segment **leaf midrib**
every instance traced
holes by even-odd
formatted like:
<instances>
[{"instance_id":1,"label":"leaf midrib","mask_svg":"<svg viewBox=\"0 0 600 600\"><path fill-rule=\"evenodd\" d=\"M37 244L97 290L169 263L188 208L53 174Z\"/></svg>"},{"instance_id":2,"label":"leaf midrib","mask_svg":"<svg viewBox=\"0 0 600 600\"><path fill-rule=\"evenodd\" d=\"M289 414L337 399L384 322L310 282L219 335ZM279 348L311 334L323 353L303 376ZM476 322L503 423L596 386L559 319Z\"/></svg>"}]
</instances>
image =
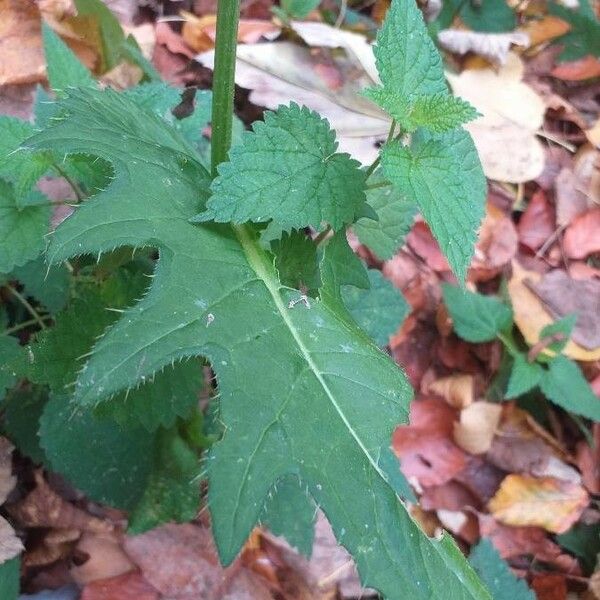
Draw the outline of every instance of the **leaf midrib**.
<instances>
[{"instance_id":1,"label":"leaf midrib","mask_svg":"<svg viewBox=\"0 0 600 600\"><path fill-rule=\"evenodd\" d=\"M253 239L247 227L234 225L233 228L243 250L250 265L257 275L264 283L271 296L280 315L298 347L305 361L347 429L374 470L387 485L391 487L387 477L372 456L357 433L352 426L328 385L303 340L300 332L290 318L287 309L280 292L281 285L270 269L269 262L263 251Z\"/></svg>"}]
</instances>

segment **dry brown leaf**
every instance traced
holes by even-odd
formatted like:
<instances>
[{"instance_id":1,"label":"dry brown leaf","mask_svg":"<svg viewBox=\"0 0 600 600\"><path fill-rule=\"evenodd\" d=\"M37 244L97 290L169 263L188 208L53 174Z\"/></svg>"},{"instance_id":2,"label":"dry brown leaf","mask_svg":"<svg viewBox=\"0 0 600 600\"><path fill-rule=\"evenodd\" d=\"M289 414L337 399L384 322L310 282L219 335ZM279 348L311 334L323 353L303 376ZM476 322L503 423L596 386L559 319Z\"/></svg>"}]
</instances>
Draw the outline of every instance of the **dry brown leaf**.
<instances>
[{"instance_id":1,"label":"dry brown leaf","mask_svg":"<svg viewBox=\"0 0 600 600\"><path fill-rule=\"evenodd\" d=\"M17 556L25 549L20 539L17 537L13 528L4 518L0 516L0 564Z\"/></svg>"},{"instance_id":2,"label":"dry brown leaf","mask_svg":"<svg viewBox=\"0 0 600 600\"><path fill-rule=\"evenodd\" d=\"M566 231L563 240L563 249L568 257L574 259L583 259L592 254L600 252L600 207L580 215L573 221Z\"/></svg>"},{"instance_id":3,"label":"dry brown leaf","mask_svg":"<svg viewBox=\"0 0 600 600\"><path fill-rule=\"evenodd\" d=\"M577 60L563 63L557 66L551 71L551 75L562 80L577 82L595 78L600 76L600 60L593 55L589 55Z\"/></svg>"},{"instance_id":4,"label":"dry brown leaf","mask_svg":"<svg viewBox=\"0 0 600 600\"><path fill-rule=\"evenodd\" d=\"M436 394L442 397L452 407L458 409L463 409L473 402L474 376L466 374L453 374L453 375L435 380L428 386L428 392Z\"/></svg>"},{"instance_id":5,"label":"dry brown leaf","mask_svg":"<svg viewBox=\"0 0 600 600\"><path fill-rule=\"evenodd\" d=\"M9 508L10 515L25 527L45 527L104 533L112 531L113 526L109 523L91 515L82 510L75 507L60 496L47 484L41 472L37 471L35 475L35 488L22 500Z\"/></svg>"},{"instance_id":6,"label":"dry brown leaf","mask_svg":"<svg viewBox=\"0 0 600 600\"><path fill-rule=\"evenodd\" d=\"M134 564L123 550L121 539L115 534L100 534L84 533L76 546L77 554L90 557L84 562L72 567L70 571L71 575L78 585L83 586L93 581L106 579L122 575L135 569Z\"/></svg>"},{"instance_id":7,"label":"dry brown leaf","mask_svg":"<svg viewBox=\"0 0 600 600\"><path fill-rule=\"evenodd\" d=\"M530 526L541 527L553 533L564 533L578 520L589 501L589 497L586 491L582 486L550 477L538 478L527 475L511 474L506 477L497 493L490 501L488 505L491 514L502 523L513 526Z\"/></svg>"},{"instance_id":8,"label":"dry brown leaf","mask_svg":"<svg viewBox=\"0 0 600 600\"><path fill-rule=\"evenodd\" d=\"M92 582L86 585L81 594L80 600L160 600L159 594L144 578L140 573L132 572L111 578Z\"/></svg>"},{"instance_id":9,"label":"dry brown leaf","mask_svg":"<svg viewBox=\"0 0 600 600\"><path fill-rule=\"evenodd\" d=\"M502 407L498 404L481 401L475 401L461 411L459 422L454 424L454 440L459 447L472 454L482 454L488 451L492 443L502 412Z\"/></svg>"},{"instance_id":10,"label":"dry brown leaf","mask_svg":"<svg viewBox=\"0 0 600 600\"><path fill-rule=\"evenodd\" d=\"M568 32L570 28L569 24L562 20L552 15L547 15L540 19L532 19L523 27L523 31L529 36L531 46L533 47L561 36Z\"/></svg>"},{"instance_id":11,"label":"dry brown leaf","mask_svg":"<svg viewBox=\"0 0 600 600\"><path fill-rule=\"evenodd\" d=\"M587 190L589 186L589 182L582 181L580 175L580 170L565 167L559 172L555 182L556 221L559 226L567 226L579 215L587 211L590 207L590 201L588 197Z\"/></svg>"},{"instance_id":12,"label":"dry brown leaf","mask_svg":"<svg viewBox=\"0 0 600 600\"><path fill-rule=\"evenodd\" d=\"M529 285L539 283L541 275L533 271L528 271L514 260L512 277L508 283L508 290L514 314L515 322L528 344L532 346L539 342L539 337L543 328L555 321L547 311L539 298L528 286L524 281L528 280ZM562 352L569 357L581 361L594 361L600 359L600 348L591 351L584 348L570 339Z\"/></svg>"},{"instance_id":13,"label":"dry brown leaf","mask_svg":"<svg viewBox=\"0 0 600 600\"><path fill-rule=\"evenodd\" d=\"M32 0L0 0L0 85L33 83L45 81L45 61L42 48L41 31L41 17L37 4Z\"/></svg>"},{"instance_id":14,"label":"dry brown leaf","mask_svg":"<svg viewBox=\"0 0 600 600\"><path fill-rule=\"evenodd\" d=\"M600 119L598 119L592 127L584 131L588 139L591 144L600 149Z\"/></svg>"},{"instance_id":15,"label":"dry brown leaf","mask_svg":"<svg viewBox=\"0 0 600 600\"><path fill-rule=\"evenodd\" d=\"M517 229L520 243L536 253L554 234L556 230L556 218L554 209L548 200L544 191L540 188L532 196L518 224Z\"/></svg>"},{"instance_id":16,"label":"dry brown leaf","mask_svg":"<svg viewBox=\"0 0 600 600\"><path fill-rule=\"evenodd\" d=\"M0 505L6 501L10 492L15 488L16 480L12 473L12 455L14 447L9 440L4 437L0 436Z\"/></svg>"},{"instance_id":17,"label":"dry brown leaf","mask_svg":"<svg viewBox=\"0 0 600 600\"><path fill-rule=\"evenodd\" d=\"M512 45L528 47L530 43L529 34L518 31L503 33L487 33L453 29L447 29L438 33L438 40L444 49L457 54L464 54L471 52L483 57L492 63L505 64Z\"/></svg>"},{"instance_id":18,"label":"dry brown leaf","mask_svg":"<svg viewBox=\"0 0 600 600\"><path fill-rule=\"evenodd\" d=\"M465 70L459 76L447 73L447 77L455 94L470 102L483 116L465 126L472 135L478 150L486 176L491 179L515 183L522 183L536 178L543 172L545 153L542 145L536 137L536 132L542 127L545 110L545 104L539 95L528 85L522 81L523 66L520 60L514 53L510 53L505 65L498 70L490 69Z\"/></svg>"}]
</instances>

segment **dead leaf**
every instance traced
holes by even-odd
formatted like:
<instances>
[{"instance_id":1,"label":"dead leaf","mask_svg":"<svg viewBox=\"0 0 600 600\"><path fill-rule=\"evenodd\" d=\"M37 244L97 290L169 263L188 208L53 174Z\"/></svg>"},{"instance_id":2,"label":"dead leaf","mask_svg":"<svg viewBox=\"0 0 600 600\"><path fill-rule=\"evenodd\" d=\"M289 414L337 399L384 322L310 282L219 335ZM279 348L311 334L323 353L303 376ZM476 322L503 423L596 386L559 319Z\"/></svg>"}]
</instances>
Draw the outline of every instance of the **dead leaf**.
<instances>
[{"instance_id":1,"label":"dead leaf","mask_svg":"<svg viewBox=\"0 0 600 600\"><path fill-rule=\"evenodd\" d=\"M465 126L472 135L480 156L486 176L491 179L515 183L527 182L539 176L543 172L545 156L543 147L535 135L542 125L545 111L545 104L539 95L528 85L522 81L523 66L516 54L510 53L504 66L497 70L489 69L465 70L459 76L447 73L447 77L455 94L470 102L483 116Z\"/></svg>"},{"instance_id":2,"label":"dead leaf","mask_svg":"<svg viewBox=\"0 0 600 600\"><path fill-rule=\"evenodd\" d=\"M392 439L392 447L400 461L402 471L407 479L423 487L441 485L449 481L464 468L468 457L452 440L453 424L456 417L456 412L443 401L434 397L425 397L412 402L410 412L410 425L399 426L394 432Z\"/></svg>"},{"instance_id":3,"label":"dead leaf","mask_svg":"<svg viewBox=\"0 0 600 600\"><path fill-rule=\"evenodd\" d=\"M474 379L473 375L463 374L453 374L453 375L435 380L428 387L428 392L436 394L442 397L452 408L459 409L463 409L468 406L473 402Z\"/></svg>"},{"instance_id":4,"label":"dead leaf","mask_svg":"<svg viewBox=\"0 0 600 600\"><path fill-rule=\"evenodd\" d=\"M581 180L579 173L570 168L566 167L559 172L555 182L555 196L557 219L557 224L563 226L567 226L579 215L587 211L590 207L590 202L588 198L587 191L589 184Z\"/></svg>"},{"instance_id":5,"label":"dead leaf","mask_svg":"<svg viewBox=\"0 0 600 600\"><path fill-rule=\"evenodd\" d=\"M45 61L42 48L41 33L41 17L37 4L32 0L0 0L0 55L2 59L0 63L0 85L33 83L45 81Z\"/></svg>"},{"instance_id":6,"label":"dead leaf","mask_svg":"<svg viewBox=\"0 0 600 600\"><path fill-rule=\"evenodd\" d=\"M576 217L566 231L563 240L563 247L565 252L569 258L578 259L583 259L592 254L600 252L600 208L589 211Z\"/></svg>"},{"instance_id":7,"label":"dead leaf","mask_svg":"<svg viewBox=\"0 0 600 600\"><path fill-rule=\"evenodd\" d=\"M557 66L551 71L551 75L564 81L582 81L600 76L600 60L593 55L588 55L578 60L564 63Z\"/></svg>"},{"instance_id":8,"label":"dead leaf","mask_svg":"<svg viewBox=\"0 0 600 600\"><path fill-rule=\"evenodd\" d=\"M547 15L540 19L532 19L523 27L523 31L529 36L531 47L550 41L567 33L570 29L569 24L562 20L552 15Z\"/></svg>"},{"instance_id":9,"label":"dead leaf","mask_svg":"<svg viewBox=\"0 0 600 600\"><path fill-rule=\"evenodd\" d=\"M567 587L565 575L558 573L535 573L531 582L531 587L535 593L537 600L567 600Z\"/></svg>"},{"instance_id":10,"label":"dead leaf","mask_svg":"<svg viewBox=\"0 0 600 600\"><path fill-rule=\"evenodd\" d=\"M557 269L544 275L537 281L531 282L529 286L541 300L550 314L559 319L571 314L577 314L577 321L573 330L572 340L588 351L597 351L600 347L600 281L594 279L574 280L564 271ZM600 217L600 209L597 216ZM600 224L598 219L596 225Z\"/></svg>"},{"instance_id":11,"label":"dead leaf","mask_svg":"<svg viewBox=\"0 0 600 600\"><path fill-rule=\"evenodd\" d=\"M597 148L600 148L600 119L598 119L592 127L584 131L589 141L589 142Z\"/></svg>"},{"instance_id":12,"label":"dead leaf","mask_svg":"<svg viewBox=\"0 0 600 600\"><path fill-rule=\"evenodd\" d=\"M12 473L12 454L15 447L5 438L0 436L0 505L4 503L15 486L17 480ZM8 560L20 554L24 548L21 540L17 537L13 528L3 517L0 517L0 563Z\"/></svg>"},{"instance_id":13,"label":"dead leaf","mask_svg":"<svg viewBox=\"0 0 600 600\"><path fill-rule=\"evenodd\" d=\"M476 497L480 505L486 505L489 500L495 495L505 475L505 472L479 456L470 456L466 465L455 477L455 481L460 483L471 492L472 495Z\"/></svg>"},{"instance_id":14,"label":"dead leaf","mask_svg":"<svg viewBox=\"0 0 600 600\"><path fill-rule=\"evenodd\" d=\"M23 526L28 527L43 527L65 529L74 529L97 533L106 533L112 531L113 526L108 522L93 516L75 507L59 495L48 485L40 471L35 472L35 488L22 500L16 504L9 507L9 514Z\"/></svg>"},{"instance_id":15,"label":"dead leaf","mask_svg":"<svg viewBox=\"0 0 600 600\"><path fill-rule=\"evenodd\" d=\"M540 282L542 276L538 273L526 270L514 260L512 277L508 283L508 290L514 314L515 322L530 347L539 342L540 333L544 327L554 322L553 316L547 311L539 298L530 288ZM570 339L563 351L568 357L581 361L592 361L600 359L600 348L590 351ZM561 294L569 290L563 287ZM528 284L524 283L527 279Z\"/></svg>"},{"instance_id":16,"label":"dead leaf","mask_svg":"<svg viewBox=\"0 0 600 600\"><path fill-rule=\"evenodd\" d=\"M588 491L593 494L600 494L600 424L596 422L593 426L593 437L595 444L594 449L585 441L579 442L576 449L576 463L582 475L583 482Z\"/></svg>"},{"instance_id":17,"label":"dead leaf","mask_svg":"<svg viewBox=\"0 0 600 600\"><path fill-rule=\"evenodd\" d=\"M139 572L131 572L115 577L91 582L84 587L81 595L80 600L160 600L159 594L144 578Z\"/></svg>"},{"instance_id":18,"label":"dead leaf","mask_svg":"<svg viewBox=\"0 0 600 600\"><path fill-rule=\"evenodd\" d=\"M543 190L539 189L534 193L529 202L525 211L519 221L517 228L519 238L519 242L534 252L538 251L554 234L556 230L556 221L555 212L548 200Z\"/></svg>"},{"instance_id":19,"label":"dead leaf","mask_svg":"<svg viewBox=\"0 0 600 600\"><path fill-rule=\"evenodd\" d=\"M502 523L513 526L534 526L541 527L553 533L564 533L578 520L589 501L588 494L584 488L575 484L550 477L538 478L527 475L511 474L505 478L496 494L490 501L488 505L491 514Z\"/></svg>"},{"instance_id":20,"label":"dead leaf","mask_svg":"<svg viewBox=\"0 0 600 600\"><path fill-rule=\"evenodd\" d=\"M438 243L433 236L429 227L423 220L416 222L407 236L406 241L409 247L433 270L439 272L446 272L451 270L448 261L441 251Z\"/></svg>"},{"instance_id":21,"label":"dead leaf","mask_svg":"<svg viewBox=\"0 0 600 600\"><path fill-rule=\"evenodd\" d=\"M420 506L424 510L436 510L459 511L467 507L476 508L481 508L477 498L465 486L458 482L453 480L439 486L428 487L424 490L419 499Z\"/></svg>"},{"instance_id":22,"label":"dead leaf","mask_svg":"<svg viewBox=\"0 0 600 600\"><path fill-rule=\"evenodd\" d=\"M471 52L483 57L492 63L505 64L510 50L513 45L527 48L530 44L529 34L519 31L500 33L487 33L454 29L448 29L438 32L438 40L443 48L453 53L464 54Z\"/></svg>"},{"instance_id":23,"label":"dead leaf","mask_svg":"<svg viewBox=\"0 0 600 600\"><path fill-rule=\"evenodd\" d=\"M123 550L121 540L116 534L102 534L84 533L76 546L77 554L88 557L86 561L71 568L70 572L72 577L80 586L84 586L93 581L107 579L128 573L135 568L133 563Z\"/></svg>"},{"instance_id":24,"label":"dead leaf","mask_svg":"<svg viewBox=\"0 0 600 600\"><path fill-rule=\"evenodd\" d=\"M482 401L475 401L461 411L459 422L454 424L454 440L458 446L471 454L483 454L489 449L502 413L502 407L498 404Z\"/></svg>"},{"instance_id":25,"label":"dead leaf","mask_svg":"<svg viewBox=\"0 0 600 600\"><path fill-rule=\"evenodd\" d=\"M236 84L251 90L250 101L257 105L272 109L292 101L296 102L318 112L330 122L332 128L336 130L341 151L348 152L365 164L371 163L378 155L377 143L385 141L391 121L388 116L360 94L363 89L375 85L371 49L363 36L328 26L318 31L294 24L307 39L315 42L315 34L322 45L321 52L289 42L275 42L267 44L241 44L237 48ZM197 60L209 68L214 68L214 50L198 55ZM342 87L336 77L336 84L332 87L329 67L334 67L341 75ZM332 48L334 43L336 48L343 48L343 53Z\"/></svg>"},{"instance_id":26,"label":"dead leaf","mask_svg":"<svg viewBox=\"0 0 600 600\"><path fill-rule=\"evenodd\" d=\"M20 539L17 537L13 528L4 518L0 516L0 564L17 556L25 549Z\"/></svg>"}]
</instances>

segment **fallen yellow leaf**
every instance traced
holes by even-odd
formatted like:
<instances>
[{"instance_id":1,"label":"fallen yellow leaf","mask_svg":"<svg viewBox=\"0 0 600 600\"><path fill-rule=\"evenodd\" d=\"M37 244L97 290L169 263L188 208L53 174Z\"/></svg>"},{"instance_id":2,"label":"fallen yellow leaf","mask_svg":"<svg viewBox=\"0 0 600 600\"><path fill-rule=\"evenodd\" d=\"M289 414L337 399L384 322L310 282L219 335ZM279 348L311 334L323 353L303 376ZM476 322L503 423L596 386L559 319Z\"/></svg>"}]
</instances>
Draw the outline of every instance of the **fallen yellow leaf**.
<instances>
[{"instance_id":1,"label":"fallen yellow leaf","mask_svg":"<svg viewBox=\"0 0 600 600\"><path fill-rule=\"evenodd\" d=\"M473 395L474 379L472 375L464 374L455 374L450 376L441 378L434 381L428 386L428 392L441 396L451 407L459 409L463 409L473 402Z\"/></svg>"},{"instance_id":2,"label":"fallen yellow leaf","mask_svg":"<svg viewBox=\"0 0 600 600\"><path fill-rule=\"evenodd\" d=\"M511 474L504 479L499 489L489 503L488 507L493 516L502 523L513 526L538 526L554 533L562 533L568 530L579 518L589 501L588 495L583 487L574 483L550 477L537 478L529 475Z\"/></svg>"},{"instance_id":3,"label":"fallen yellow leaf","mask_svg":"<svg viewBox=\"0 0 600 600\"><path fill-rule=\"evenodd\" d=\"M502 412L502 407L498 404L482 401L475 401L460 412L460 421L454 424L454 430L453 435L455 443L464 450L472 454L482 454L488 451L490 448L499 423Z\"/></svg>"}]
</instances>

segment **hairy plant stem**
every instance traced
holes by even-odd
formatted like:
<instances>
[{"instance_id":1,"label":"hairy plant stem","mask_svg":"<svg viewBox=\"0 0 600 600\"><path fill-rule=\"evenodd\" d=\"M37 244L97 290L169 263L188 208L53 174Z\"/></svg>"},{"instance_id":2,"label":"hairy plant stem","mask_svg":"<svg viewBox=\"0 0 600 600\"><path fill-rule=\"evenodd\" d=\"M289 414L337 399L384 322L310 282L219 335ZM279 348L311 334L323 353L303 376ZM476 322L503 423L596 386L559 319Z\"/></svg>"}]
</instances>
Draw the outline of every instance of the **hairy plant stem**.
<instances>
[{"instance_id":1,"label":"hairy plant stem","mask_svg":"<svg viewBox=\"0 0 600 600\"><path fill-rule=\"evenodd\" d=\"M22 322L7 329L3 331L0 335L7 335L18 332L29 327L33 325L39 325L39 321L36 319L31 319ZM52 320L53 317L50 315L39 316L41 320L46 321Z\"/></svg>"},{"instance_id":2,"label":"hairy plant stem","mask_svg":"<svg viewBox=\"0 0 600 600\"><path fill-rule=\"evenodd\" d=\"M369 167L366 172L366 179L368 179L376 169L379 165L381 160L381 152L373 163ZM386 144L394 139L395 131L397 124L396 120L392 120L390 128L386 142ZM402 134L400 132L398 135Z\"/></svg>"},{"instance_id":3,"label":"hairy plant stem","mask_svg":"<svg viewBox=\"0 0 600 600\"><path fill-rule=\"evenodd\" d=\"M10 285L5 285L6 289L18 300L32 317L35 322L37 322L41 329L47 329L44 321L40 315L24 296L13 287Z\"/></svg>"},{"instance_id":4,"label":"hairy plant stem","mask_svg":"<svg viewBox=\"0 0 600 600\"><path fill-rule=\"evenodd\" d=\"M240 0L219 0L218 4L213 87L212 118L211 162L212 176L216 177L218 165L226 160L231 144L234 101L234 89L237 37L240 8Z\"/></svg>"},{"instance_id":5,"label":"hairy plant stem","mask_svg":"<svg viewBox=\"0 0 600 600\"><path fill-rule=\"evenodd\" d=\"M66 172L62 167L56 163L53 163L53 167L60 176L66 180L69 185L72 189L78 201L81 202L85 197L85 195L79 186Z\"/></svg>"}]
</instances>

